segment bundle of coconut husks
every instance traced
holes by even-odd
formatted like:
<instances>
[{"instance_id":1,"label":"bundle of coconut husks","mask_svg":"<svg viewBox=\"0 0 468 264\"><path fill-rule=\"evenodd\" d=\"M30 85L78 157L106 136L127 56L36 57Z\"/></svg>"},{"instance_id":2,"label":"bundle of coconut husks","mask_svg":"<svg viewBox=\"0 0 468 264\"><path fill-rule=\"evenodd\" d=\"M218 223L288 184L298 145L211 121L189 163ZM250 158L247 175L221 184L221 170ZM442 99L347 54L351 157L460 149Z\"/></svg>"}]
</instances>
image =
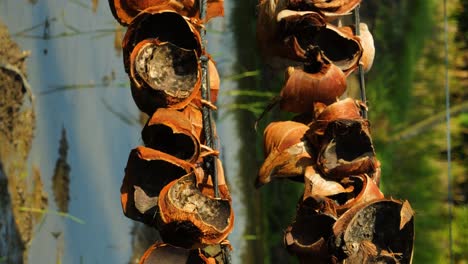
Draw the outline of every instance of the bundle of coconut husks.
<instances>
[{"instance_id":1,"label":"bundle of coconut husks","mask_svg":"<svg viewBox=\"0 0 468 264\"><path fill-rule=\"evenodd\" d=\"M258 188L274 179L287 178L304 183L304 192L297 205L296 218L284 232L284 243L288 251L297 257L301 263L411 263L413 248L414 231L413 212L408 202L386 198L379 189L380 175L380 163L376 157L370 131L370 124L363 114L367 109L365 102L349 98L343 98L347 88L347 77L358 70L362 74L371 68L374 57L373 39L366 24L361 23L357 34L356 25L340 26L343 17L350 14L360 4L361 0L260 0L258 7L257 40L264 60L275 69L285 71L285 82L279 97L281 110L299 114L293 120L274 122L268 125L264 132L265 160L259 171L255 184Z\"/></svg>"},{"instance_id":2,"label":"bundle of coconut husks","mask_svg":"<svg viewBox=\"0 0 468 264\"><path fill-rule=\"evenodd\" d=\"M114 16L121 24L128 27L123 43L123 61L130 80L133 99L140 110L150 116L141 134L145 146L139 146L130 152L121 189L121 203L124 214L131 219L142 222L157 229L163 240L150 247L140 260L140 264L173 263L226 263L224 252L231 247L226 239L233 227L234 217L230 194L225 181L221 161L217 158L218 152L213 146L212 141L217 140L214 126L203 112L207 109L214 109L220 82L215 64L205 50L202 39L204 25L210 18L223 15L223 0L209 0L204 12L200 12L200 3L192 0L108 0ZM210 133L205 133L208 128Z\"/></svg>"}]
</instances>

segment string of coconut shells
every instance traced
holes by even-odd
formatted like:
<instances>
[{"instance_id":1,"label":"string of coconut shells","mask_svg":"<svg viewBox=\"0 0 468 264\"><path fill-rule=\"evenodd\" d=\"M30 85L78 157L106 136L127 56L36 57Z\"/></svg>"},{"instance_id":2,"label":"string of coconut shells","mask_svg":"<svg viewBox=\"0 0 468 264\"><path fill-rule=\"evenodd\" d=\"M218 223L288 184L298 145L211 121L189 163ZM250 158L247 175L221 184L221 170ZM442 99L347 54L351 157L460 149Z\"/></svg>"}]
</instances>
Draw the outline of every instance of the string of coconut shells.
<instances>
[{"instance_id":1,"label":"string of coconut shells","mask_svg":"<svg viewBox=\"0 0 468 264\"><path fill-rule=\"evenodd\" d=\"M221 161L216 158L219 154L213 142L217 140L216 129L208 116L215 107L220 81L215 64L205 49L203 40L205 23L211 18L224 15L223 0L196 1L192 0L109 0L111 10L118 22L128 28L123 41L123 62L130 81L132 96L138 108L150 116L141 133L144 146L138 146L130 152L120 192L123 212L127 217L155 228L159 231L162 240L151 246L140 260L140 264L183 263L228 263L231 247L227 238L233 227L234 219L230 193L225 180Z\"/></svg>"},{"instance_id":2,"label":"string of coconut shells","mask_svg":"<svg viewBox=\"0 0 468 264\"><path fill-rule=\"evenodd\" d=\"M273 180L286 178L304 183L304 191L298 202L295 220L285 229L284 244L288 252L296 256L301 263L411 263L413 250L414 230L413 212L409 202L386 198L379 188L380 176L380 163L375 154L369 123L365 114L367 110L366 102L350 98L342 98L346 91L348 77L360 67L363 73L371 69L375 52L372 36L366 24L343 26L336 22L342 17L349 15L360 4L361 0L260 0L258 6L257 40L263 58L273 69L285 71L285 82L278 99L281 110L298 114L293 120L271 122L264 131L264 145L265 159L256 177L256 188L260 187Z\"/></svg>"}]
</instances>

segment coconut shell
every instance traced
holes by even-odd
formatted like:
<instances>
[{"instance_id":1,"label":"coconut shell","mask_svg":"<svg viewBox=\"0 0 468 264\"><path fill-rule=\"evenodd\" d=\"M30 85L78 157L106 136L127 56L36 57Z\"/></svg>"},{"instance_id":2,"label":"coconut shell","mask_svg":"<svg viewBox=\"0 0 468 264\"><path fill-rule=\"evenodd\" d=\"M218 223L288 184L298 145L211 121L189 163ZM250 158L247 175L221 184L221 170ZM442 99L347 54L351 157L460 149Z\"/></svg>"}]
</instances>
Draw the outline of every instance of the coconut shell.
<instances>
[{"instance_id":1,"label":"coconut shell","mask_svg":"<svg viewBox=\"0 0 468 264\"><path fill-rule=\"evenodd\" d=\"M367 174L372 175L380 165L375 156L375 152L369 130L369 122L364 120L351 120L344 119L331 122L327 125L321 144L320 151L318 155L317 166L320 171L328 177L336 178L340 179L352 175Z\"/></svg>"},{"instance_id":2,"label":"coconut shell","mask_svg":"<svg viewBox=\"0 0 468 264\"><path fill-rule=\"evenodd\" d=\"M411 263L413 254L414 232L414 213L408 201L400 201L396 200L380 199L361 204L350 209L337 220L333 227L334 239L333 243L335 252L340 261L353 264L362 263L387 263L400 263L407 264Z\"/></svg>"},{"instance_id":3,"label":"coconut shell","mask_svg":"<svg viewBox=\"0 0 468 264\"><path fill-rule=\"evenodd\" d=\"M196 131L193 127L190 120L181 112L173 109L159 108L148 121L142 131L142 137L143 141L147 147L164 152L175 157L192 163L197 161L200 153L200 143Z\"/></svg>"},{"instance_id":4,"label":"coconut shell","mask_svg":"<svg viewBox=\"0 0 468 264\"><path fill-rule=\"evenodd\" d=\"M372 67L375 55L375 50L374 41L373 37L368 28L367 24L363 23L360 23L360 35L355 37L358 38L363 50L360 60L359 64L362 65L364 72L368 72ZM343 31L356 35L356 29L354 25L340 28Z\"/></svg>"},{"instance_id":5,"label":"coconut shell","mask_svg":"<svg viewBox=\"0 0 468 264\"><path fill-rule=\"evenodd\" d=\"M194 170L193 166L189 163L162 152L148 148L139 146L130 153L125 171L125 176L120 190L121 194L121 201L123 213L131 219L153 225L154 215L157 209L158 197L163 187L172 181L181 177Z\"/></svg>"},{"instance_id":6,"label":"coconut shell","mask_svg":"<svg viewBox=\"0 0 468 264\"><path fill-rule=\"evenodd\" d=\"M185 107L199 92L201 84L201 66L199 60L201 53L201 38L195 24L173 11L169 10L160 10L156 8L149 8L139 14L130 25L123 41L123 56L125 69L130 79L133 98L140 110L150 115L159 107L164 107L178 109Z\"/></svg>"},{"instance_id":7,"label":"coconut shell","mask_svg":"<svg viewBox=\"0 0 468 264\"><path fill-rule=\"evenodd\" d=\"M315 201L308 199L300 203L297 212L295 220L286 230L284 236L284 243L289 253L297 256L301 259L309 259L314 261L309 263L329 263L332 258L331 251L329 250L328 241L333 236L333 226L336 220L334 216L326 214L318 213L315 208Z\"/></svg>"},{"instance_id":8,"label":"coconut shell","mask_svg":"<svg viewBox=\"0 0 468 264\"><path fill-rule=\"evenodd\" d=\"M309 10L318 11L327 18L327 20L331 21L335 19L344 15L347 15L360 4L361 0L311 0L307 1L301 0L289 0L288 8L296 10Z\"/></svg>"},{"instance_id":9,"label":"coconut shell","mask_svg":"<svg viewBox=\"0 0 468 264\"><path fill-rule=\"evenodd\" d=\"M280 103L280 108L285 111L299 113L311 112L315 109L313 106L315 102L322 102L326 104L330 104L337 100L337 98L343 94L346 89L346 77L342 71L339 68L332 64L323 64L319 72L309 73L299 68L289 67L286 74L286 82L280 93L281 100Z\"/></svg>"},{"instance_id":10,"label":"coconut shell","mask_svg":"<svg viewBox=\"0 0 468 264\"><path fill-rule=\"evenodd\" d=\"M220 199L214 199L203 194L197 187L196 175L192 173L172 182L164 187L160 194L159 199L158 229L164 241L170 244L186 248L196 248L205 245L217 244L224 240L232 230L234 221L234 216L230 199L225 199L222 190Z\"/></svg>"},{"instance_id":11,"label":"coconut shell","mask_svg":"<svg viewBox=\"0 0 468 264\"><path fill-rule=\"evenodd\" d=\"M127 27L139 13L148 8L157 8L175 11L181 15L193 18L200 18L198 5L198 1L192 0L109 0L109 4L113 15L118 22ZM214 17L220 16L224 15L224 0L208 0L207 5L207 12L205 22Z\"/></svg>"},{"instance_id":12,"label":"coconut shell","mask_svg":"<svg viewBox=\"0 0 468 264\"><path fill-rule=\"evenodd\" d=\"M292 121L282 121L278 122L273 122L268 125L264 131L264 151L266 158L273 149L277 149L278 151L282 151L302 141L303 136L308 129L308 126L304 125L304 124Z\"/></svg>"}]
</instances>

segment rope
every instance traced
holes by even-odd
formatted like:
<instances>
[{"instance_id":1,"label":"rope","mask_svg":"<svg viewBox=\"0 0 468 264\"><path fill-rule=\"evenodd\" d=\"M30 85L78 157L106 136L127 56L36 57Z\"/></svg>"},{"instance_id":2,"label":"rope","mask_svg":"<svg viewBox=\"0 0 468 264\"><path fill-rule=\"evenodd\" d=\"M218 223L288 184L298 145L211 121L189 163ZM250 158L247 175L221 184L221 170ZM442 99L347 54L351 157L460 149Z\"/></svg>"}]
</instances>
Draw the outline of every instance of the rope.
<instances>
[{"instance_id":1,"label":"rope","mask_svg":"<svg viewBox=\"0 0 468 264\"><path fill-rule=\"evenodd\" d=\"M201 42L203 54L200 58L200 60L202 67L202 80L201 85L202 97L205 102L211 102L210 88L210 83L208 71L208 61L209 59L206 55L205 49L206 39L206 31L205 27L201 27ZM214 150L218 149L217 148L216 140L214 140L213 125L211 109L210 104L203 104L202 110L203 122L203 128L207 146ZM216 156L211 155L206 157L204 162L205 168L211 175L214 190L214 194L215 198L219 198L219 192L217 175ZM207 0L200 0L199 4L200 12L200 17L202 21L206 18Z\"/></svg>"},{"instance_id":2,"label":"rope","mask_svg":"<svg viewBox=\"0 0 468 264\"><path fill-rule=\"evenodd\" d=\"M450 107L450 96L449 73L449 67L448 32L447 4L447 0L444 0L443 3L444 27L444 38L445 46L444 50L445 62L445 100L446 112L446 126L447 160L447 190L448 210L449 224L448 222L449 242L449 247L450 263L453 264L454 262L453 245L453 233L452 229L453 211L452 181L451 166L451 159L452 161L451 152L451 131L450 122L451 118Z\"/></svg>"},{"instance_id":3,"label":"rope","mask_svg":"<svg viewBox=\"0 0 468 264\"><path fill-rule=\"evenodd\" d=\"M359 81L360 91L361 101L367 104L365 83L364 74L364 73L362 65L359 63L358 67ZM359 13L360 5L357 5L354 11L355 25L355 30L356 36L360 36L360 15ZM367 119L368 115L367 113L367 109L363 109L362 111L362 115L364 119Z\"/></svg>"}]
</instances>

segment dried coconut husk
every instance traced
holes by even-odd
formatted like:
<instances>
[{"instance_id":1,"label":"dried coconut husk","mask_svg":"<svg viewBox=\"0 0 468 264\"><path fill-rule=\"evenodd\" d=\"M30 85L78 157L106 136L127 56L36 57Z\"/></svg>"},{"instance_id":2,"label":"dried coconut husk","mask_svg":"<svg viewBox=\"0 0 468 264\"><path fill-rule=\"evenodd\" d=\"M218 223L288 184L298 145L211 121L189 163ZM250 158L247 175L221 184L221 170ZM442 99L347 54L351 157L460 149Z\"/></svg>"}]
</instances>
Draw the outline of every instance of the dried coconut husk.
<instances>
[{"instance_id":1,"label":"dried coconut husk","mask_svg":"<svg viewBox=\"0 0 468 264\"><path fill-rule=\"evenodd\" d=\"M173 109L159 108L148 121L141 133L143 141L147 147L164 152L175 157L192 163L198 160L200 152L200 143L195 131L192 126L191 122L183 113Z\"/></svg>"},{"instance_id":2,"label":"dried coconut husk","mask_svg":"<svg viewBox=\"0 0 468 264\"><path fill-rule=\"evenodd\" d=\"M295 10L308 10L317 11L324 15L329 21L333 20L344 15L347 15L360 4L361 0L288 0L289 4L288 3L288 8Z\"/></svg>"},{"instance_id":3,"label":"dried coconut husk","mask_svg":"<svg viewBox=\"0 0 468 264\"><path fill-rule=\"evenodd\" d=\"M306 168L304 176L304 191L303 200L304 200L310 197L314 197L317 199L324 199L325 197L329 197L337 195L346 194L354 191L354 186L350 185L345 187L340 183L336 181L327 179L323 177L314 170L312 166Z\"/></svg>"},{"instance_id":4,"label":"dried coconut husk","mask_svg":"<svg viewBox=\"0 0 468 264\"><path fill-rule=\"evenodd\" d=\"M342 119L353 120L362 120L361 111L365 106L361 101L350 98L346 98L346 99L338 101L332 104L327 106L324 104L319 102L315 103L313 108L315 113L315 120L309 124L310 129L306 132L305 136L310 144L314 146L314 148L319 149L322 147L322 140L326 129L329 123L338 120Z\"/></svg>"},{"instance_id":5,"label":"dried coconut husk","mask_svg":"<svg viewBox=\"0 0 468 264\"><path fill-rule=\"evenodd\" d=\"M365 203L374 200L379 199L383 199L384 197L383 193L380 190L375 182L367 175L360 175L356 176L351 176L344 179L339 182L344 187L346 191L332 195L327 195L327 198L331 200L335 203L337 215L340 216L349 209L359 204Z\"/></svg>"},{"instance_id":6,"label":"dried coconut husk","mask_svg":"<svg viewBox=\"0 0 468 264\"><path fill-rule=\"evenodd\" d=\"M143 256L141 258L139 264L220 264L225 263L223 258L223 254L222 250L221 245L215 245L197 249L192 250L174 246L159 242L157 242L147 249Z\"/></svg>"},{"instance_id":7,"label":"dried coconut husk","mask_svg":"<svg viewBox=\"0 0 468 264\"><path fill-rule=\"evenodd\" d=\"M259 2L258 8L257 31L257 43L262 56L266 63L278 70L284 70L287 66L298 65L306 60L305 49L300 46L297 39L294 35L295 34L309 38L314 36L317 29L325 26L325 22L321 16L315 12L299 12L291 10L285 10L288 3L287 0L265 0Z\"/></svg>"},{"instance_id":8,"label":"dried coconut husk","mask_svg":"<svg viewBox=\"0 0 468 264\"><path fill-rule=\"evenodd\" d=\"M273 122L268 125L264 131L264 149L265 157L267 157L272 150L275 149L282 151L302 141L303 136L308 129L308 126L304 125L304 124L292 121L280 121L278 122Z\"/></svg>"},{"instance_id":9,"label":"dried coconut husk","mask_svg":"<svg viewBox=\"0 0 468 264\"><path fill-rule=\"evenodd\" d=\"M281 91L280 95L281 99L280 104L280 108L285 111L297 113L311 112L315 110L313 106L315 102L321 102L328 105L336 101L338 97L342 95L347 87L345 74L339 68L323 57L320 51L316 50L316 61L310 64L308 63L303 67L288 67L286 74L286 81Z\"/></svg>"},{"instance_id":10,"label":"dried coconut husk","mask_svg":"<svg viewBox=\"0 0 468 264\"><path fill-rule=\"evenodd\" d=\"M306 167L314 165L315 163L308 150L306 142L302 141L281 151L275 148L271 151L263 163L258 173L255 184L256 188L259 188L273 179L278 178L287 178L302 182Z\"/></svg>"},{"instance_id":11,"label":"dried coconut husk","mask_svg":"<svg viewBox=\"0 0 468 264\"><path fill-rule=\"evenodd\" d=\"M306 199L299 204L295 220L286 230L284 236L284 243L289 253L298 256L302 263L312 263L304 260L314 260L314 263L331 263L332 258L327 241L332 237L333 233L332 227L337 219L332 215L316 212L317 205L315 199Z\"/></svg>"},{"instance_id":12,"label":"dried coconut husk","mask_svg":"<svg viewBox=\"0 0 468 264\"><path fill-rule=\"evenodd\" d=\"M173 246L165 243L158 242L148 248L144 254L141 258L139 264L185 264L189 263L188 260L190 256L190 250L183 248Z\"/></svg>"},{"instance_id":13,"label":"dried coconut husk","mask_svg":"<svg viewBox=\"0 0 468 264\"><path fill-rule=\"evenodd\" d=\"M353 207L341 216L333 226L334 238L333 242L335 255L344 263L358 264L363 263L396 263L407 264L411 263L413 254L414 232L414 213L408 201L404 201L381 199L361 204Z\"/></svg>"},{"instance_id":14,"label":"dried coconut husk","mask_svg":"<svg viewBox=\"0 0 468 264\"><path fill-rule=\"evenodd\" d=\"M158 201L158 197L163 187L172 181L181 177L194 170L193 166L189 163L162 152L148 148L139 146L130 153L125 171L125 176L120 190L121 194L121 201L123 213L128 217L134 220L142 222L150 225L154 225L154 216L156 212Z\"/></svg>"},{"instance_id":15,"label":"dried coconut husk","mask_svg":"<svg viewBox=\"0 0 468 264\"><path fill-rule=\"evenodd\" d=\"M327 126L321 142L321 147L317 159L317 167L325 176L340 179L347 176L365 174L371 175L375 173L380 164L376 158L372 141L369 130L369 122L366 120L358 120L340 119L330 122Z\"/></svg>"},{"instance_id":16,"label":"dried coconut husk","mask_svg":"<svg viewBox=\"0 0 468 264\"><path fill-rule=\"evenodd\" d=\"M313 44L319 47L323 51L324 56L344 72L347 74L355 70L362 55L362 47L358 38L352 34L341 28L336 27L330 24L327 24L325 29L321 30Z\"/></svg>"},{"instance_id":17,"label":"dried coconut husk","mask_svg":"<svg viewBox=\"0 0 468 264\"><path fill-rule=\"evenodd\" d=\"M220 188L221 199L215 199L203 194L197 186L197 179L196 174L192 173L172 182L164 187L160 194L159 199L158 229L164 241L170 244L186 248L195 248L206 245L218 244L226 238L233 228L234 217L230 199L224 199L223 189Z\"/></svg>"},{"instance_id":18,"label":"dried coconut husk","mask_svg":"<svg viewBox=\"0 0 468 264\"><path fill-rule=\"evenodd\" d=\"M199 1L191 0L109 0L109 4L113 15L118 22L124 26L128 26L139 13L148 8L153 7L158 7L162 9L175 11L181 15L193 18L200 19L199 8ZM207 22L211 18L224 15L224 0L207 0L207 6L206 17L203 22Z\"/></svg>"},{"instance_id":19,"label":"dried coconut husk","mask_svg":"<svg viewBox=\"0 0 468 264\"><path fill-rule=\"evenodd\" d=\"M157 107L165 107L179 109L184 107L197 95L201 85L201 66L199 60L201 53L201 39L196 26L189 20L172 11L155 8L149 8L140 13L132 22L123 40L123 54L125 69L131 79L132 96L140 110L150 115L154 112Z\"/></svg>"},{"instance_id":20,"label":"dried coconut husk","mask_svg":"<svg viewBox=\"0 0 468 264\"><path fill-rule=\"evenodd\" d=\"M362 47L362 55L358 64L362 65L364 72L368 72L372 67L375 55L375 50L374 41L373 37L368 28L367 24L363 23L360 23L360 35L355 37L359 39L359 41ZM356 35L356 29L354 25L342 27L340 29L351 34Z\"/></svg>"}]
</instances>

